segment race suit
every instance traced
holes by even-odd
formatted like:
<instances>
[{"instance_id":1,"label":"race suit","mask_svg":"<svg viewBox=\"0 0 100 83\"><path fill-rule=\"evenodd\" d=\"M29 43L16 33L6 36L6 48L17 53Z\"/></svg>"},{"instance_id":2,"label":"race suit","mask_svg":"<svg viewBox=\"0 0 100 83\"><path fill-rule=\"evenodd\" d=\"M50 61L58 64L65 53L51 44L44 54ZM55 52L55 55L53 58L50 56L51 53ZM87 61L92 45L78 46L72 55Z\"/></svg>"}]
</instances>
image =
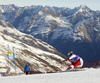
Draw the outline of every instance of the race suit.
<instances>
[{"instance_id":1,"label":"race suit","mask_svg":"<svg viewBox=\"0 0 100 83\"><path fill-rule=\"evenodd\" d=\"M71 60L71 64L70 69L74 69L74 67L82 67L83 65L83 59L77 55L73 54L72 56L65 60L68 61L66 60Z\"/></svg>"}]
</instances>

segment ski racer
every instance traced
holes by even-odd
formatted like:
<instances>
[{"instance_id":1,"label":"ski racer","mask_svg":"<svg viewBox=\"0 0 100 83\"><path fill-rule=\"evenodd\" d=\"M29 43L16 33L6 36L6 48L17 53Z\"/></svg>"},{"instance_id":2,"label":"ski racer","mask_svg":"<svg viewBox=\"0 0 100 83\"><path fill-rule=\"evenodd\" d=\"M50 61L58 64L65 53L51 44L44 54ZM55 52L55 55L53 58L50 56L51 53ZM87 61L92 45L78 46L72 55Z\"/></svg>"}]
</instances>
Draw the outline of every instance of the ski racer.
<instances>
[{"instance_id":1,"label":"ski racer","mask_svg":"<svg viewBox=\"0 0 100 83\"><path fill-rule=\"evenodd\" d=\"M68 58L65 60L63 61L65 62L69 60L71 63L70 67L66 70L70 69L68 70L74 70L74 68L78 67L76 68L84 66L83 65L83 59L77 55L75 55L72 51L68 53L69 58Z\"/></svg>"}]
</instances>

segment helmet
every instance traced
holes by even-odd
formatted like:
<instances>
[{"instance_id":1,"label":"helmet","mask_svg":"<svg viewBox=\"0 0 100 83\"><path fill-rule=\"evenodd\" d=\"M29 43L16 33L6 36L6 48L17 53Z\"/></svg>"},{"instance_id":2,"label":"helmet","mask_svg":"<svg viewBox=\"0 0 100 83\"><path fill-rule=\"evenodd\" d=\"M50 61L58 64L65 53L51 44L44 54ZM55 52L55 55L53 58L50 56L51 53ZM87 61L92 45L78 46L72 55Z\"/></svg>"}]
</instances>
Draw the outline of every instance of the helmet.
<instances>
[{"instance_id":1,"label":"helmet","mask_svg":"<svg viewBox=\"0 0 100 83\"><path fill-rule=\"evenodd\" d=\"M68 56L72 56L70 55L74 54L73 51L72 51L68 53Z\"/></svg>"}]
</instances>

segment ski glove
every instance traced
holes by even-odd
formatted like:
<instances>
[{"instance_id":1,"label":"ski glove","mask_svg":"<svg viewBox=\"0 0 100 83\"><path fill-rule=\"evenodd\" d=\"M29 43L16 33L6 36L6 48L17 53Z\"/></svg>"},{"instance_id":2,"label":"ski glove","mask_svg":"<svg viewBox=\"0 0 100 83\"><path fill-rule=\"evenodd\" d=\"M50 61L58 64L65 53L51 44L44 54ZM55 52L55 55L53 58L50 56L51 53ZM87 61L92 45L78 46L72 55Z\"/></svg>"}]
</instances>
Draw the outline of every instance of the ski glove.
<instances>
[{"instance_id":1,"label":"ski glove","mask_svg":"<svg viewBox=\"0 0 100 83\"><path fill-rule=\"evenodd\" d=\"M66 62L66 60L62 61L65 62Z\"/></svg>"}]
</instances>

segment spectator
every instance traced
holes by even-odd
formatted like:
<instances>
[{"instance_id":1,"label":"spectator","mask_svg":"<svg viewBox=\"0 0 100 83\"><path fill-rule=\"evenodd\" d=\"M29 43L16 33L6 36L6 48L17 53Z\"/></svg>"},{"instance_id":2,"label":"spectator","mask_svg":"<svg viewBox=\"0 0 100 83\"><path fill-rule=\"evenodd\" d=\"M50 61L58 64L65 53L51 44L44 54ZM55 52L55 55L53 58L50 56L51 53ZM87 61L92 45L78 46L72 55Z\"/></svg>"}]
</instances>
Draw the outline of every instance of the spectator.
<instances>
[{"instance_id":1,"label":"spectator","mask_svg":"<svg viewBox=\"0 0 100 83\"><path fill-rule=\"evenodd\" d=\"M31 70L31 69L29 65L27 63L26 66L24 68L24 74L25 72L27 76L30 72Z\"/></svg>"}]
</instances>

